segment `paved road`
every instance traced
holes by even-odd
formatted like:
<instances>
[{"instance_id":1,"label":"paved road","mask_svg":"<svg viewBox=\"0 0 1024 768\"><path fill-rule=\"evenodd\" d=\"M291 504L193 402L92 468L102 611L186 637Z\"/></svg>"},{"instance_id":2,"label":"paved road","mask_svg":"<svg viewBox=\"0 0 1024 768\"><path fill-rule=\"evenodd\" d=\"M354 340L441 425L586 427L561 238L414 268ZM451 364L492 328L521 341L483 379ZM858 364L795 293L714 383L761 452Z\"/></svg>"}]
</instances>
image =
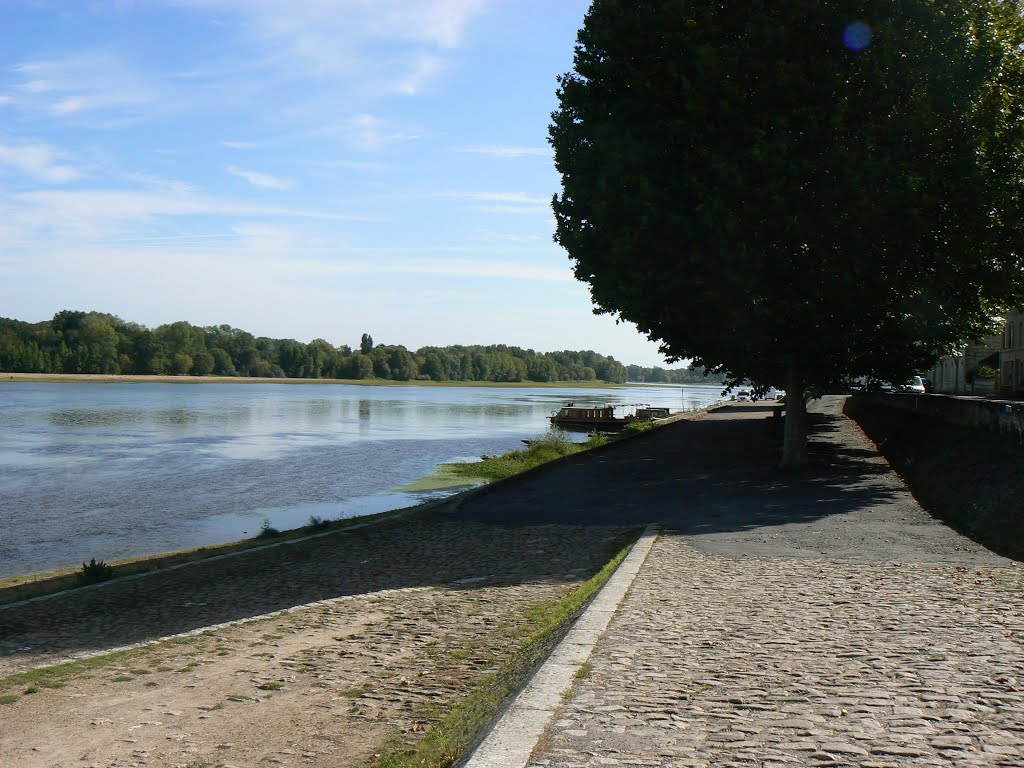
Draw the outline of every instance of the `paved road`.
<instances>
[{"instance_id":1,"label":"paved road","mask_svg":"<svg viewBox=\"0 0 1024 768\"><path fill-rule=\"evenodd\" d=\"M674 500L658 497L659 474L644 474L642 459L633 469L654 491L652 505L667 524L591 660L594 669L578 683L535 751L530 766L861 766L868 768L911 766L1024 766L1024 568L986 551L925 515L856 426L839 414L841 399L818 402L813 450L816 468L783 477L767 466L751 409L735 408L689 426L710 434L747 434L744 444L717 442L711 451L735 455L731 463L707 469L701 478L673 480L688 491ZM606 504L602 520L616 508L646 501L643 497ZM539 508L549 491L540 483L528 490ZM569 497L571 510L592 492L583 487Z\"/></svg>"}]
</instances>

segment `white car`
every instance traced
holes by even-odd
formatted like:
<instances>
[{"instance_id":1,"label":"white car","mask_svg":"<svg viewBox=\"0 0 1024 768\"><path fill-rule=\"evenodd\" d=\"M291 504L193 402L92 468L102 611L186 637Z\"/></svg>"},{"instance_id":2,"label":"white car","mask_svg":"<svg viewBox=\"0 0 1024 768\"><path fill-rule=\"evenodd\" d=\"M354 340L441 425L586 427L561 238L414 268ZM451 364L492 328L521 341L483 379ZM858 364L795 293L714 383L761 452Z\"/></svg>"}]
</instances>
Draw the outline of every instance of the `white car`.
<instances>
[{"instance_id":1,"label":"white car","mask_svg":"<svg viewBox=\"0 0 1024 768\"><path fill-rule=\"evenodd\" d=\"M898 387L897 389L902 392L918 394L925 394L925 387L921 376L915 374L909 382Z\"/></svg>"}]
</instances>

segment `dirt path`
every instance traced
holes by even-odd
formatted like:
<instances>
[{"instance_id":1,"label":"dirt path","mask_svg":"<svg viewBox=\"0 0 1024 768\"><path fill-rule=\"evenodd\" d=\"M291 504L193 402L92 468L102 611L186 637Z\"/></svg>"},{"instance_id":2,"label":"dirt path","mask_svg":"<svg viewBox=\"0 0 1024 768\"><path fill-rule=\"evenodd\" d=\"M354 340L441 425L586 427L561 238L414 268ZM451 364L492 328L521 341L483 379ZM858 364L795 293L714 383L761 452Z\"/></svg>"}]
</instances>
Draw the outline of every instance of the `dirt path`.
<instances>
[{"instance_id":1,"label":"dirt path","mask_svg":"<svg viewBox=\"0 0 1024 768\"><path fill-rule=\"evenodd\" d=\"M236 765L241 766L357 766L368 760L387 738L423 732L437 715L504 662L536 620L530 608L566 595L602 565L622 527L546 526L514 529L420 519L269 550L253 560L247 555L0 611L0 668L3 674L177 632L199 631L130 651L110 664L72 676L58 689L26 682L0 693L16 700L0 707L0 766L16 768Z\"/></svg>"}]
</instances>

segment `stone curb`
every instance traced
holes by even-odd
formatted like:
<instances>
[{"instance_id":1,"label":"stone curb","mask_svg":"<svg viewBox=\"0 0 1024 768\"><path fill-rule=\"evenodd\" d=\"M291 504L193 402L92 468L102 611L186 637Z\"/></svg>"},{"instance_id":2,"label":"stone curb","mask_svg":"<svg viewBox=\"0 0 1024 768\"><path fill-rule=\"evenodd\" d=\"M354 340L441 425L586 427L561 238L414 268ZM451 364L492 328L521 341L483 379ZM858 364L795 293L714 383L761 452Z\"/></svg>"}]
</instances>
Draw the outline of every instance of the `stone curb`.
<instances>
[{"instance_id":1,"label":"stone curb","mask_svg":"<svg viewBox=\"0 0 1024 768\"><path fill-rule=\"evenodd\" d=\"M658 535L658 525L649 525L630 552L559 644L523 688L465 763L462 768L523 768L557 707L562 703L562 695L571 685L575 674L588 659L636 577Z\"/></svg>"}]
</instances>

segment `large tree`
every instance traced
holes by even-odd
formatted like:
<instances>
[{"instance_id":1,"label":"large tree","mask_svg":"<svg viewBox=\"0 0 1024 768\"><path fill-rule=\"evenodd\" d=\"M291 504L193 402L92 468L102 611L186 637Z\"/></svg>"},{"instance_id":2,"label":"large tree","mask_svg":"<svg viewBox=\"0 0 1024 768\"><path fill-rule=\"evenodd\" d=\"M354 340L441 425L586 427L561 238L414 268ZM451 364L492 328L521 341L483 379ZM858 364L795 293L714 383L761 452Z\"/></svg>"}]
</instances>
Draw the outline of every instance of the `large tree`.
<instances>
[{"instance_id":1,"label":"large tree","mask_svg":"<svg viewBox=\"0 0 1024 768\"><path fill-rule=\"evenodd\" d=\"M782 385L788 390L784 466L806 462L804 395L861 373L903 380L952 345L985 332L997 308L1021 297L1024 75L1020 0L808 0L725 2L718 0L594 0L578 37L573 71L561 77L550 135L563 192L554 199L558 241L568 252L578 278L590 284L596 312L613 313L660 341L665 355L767 385Z\"/></svg>"}]
</instances>

